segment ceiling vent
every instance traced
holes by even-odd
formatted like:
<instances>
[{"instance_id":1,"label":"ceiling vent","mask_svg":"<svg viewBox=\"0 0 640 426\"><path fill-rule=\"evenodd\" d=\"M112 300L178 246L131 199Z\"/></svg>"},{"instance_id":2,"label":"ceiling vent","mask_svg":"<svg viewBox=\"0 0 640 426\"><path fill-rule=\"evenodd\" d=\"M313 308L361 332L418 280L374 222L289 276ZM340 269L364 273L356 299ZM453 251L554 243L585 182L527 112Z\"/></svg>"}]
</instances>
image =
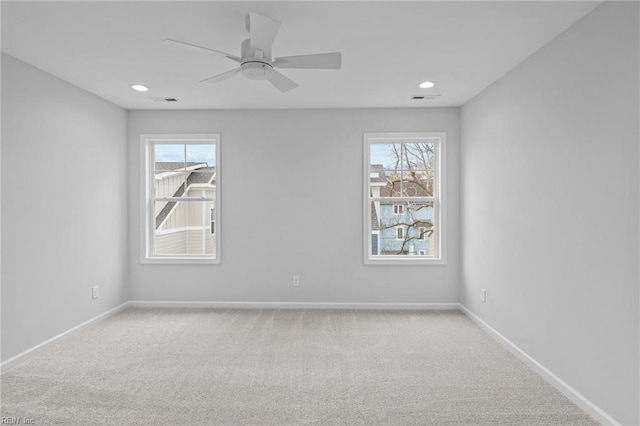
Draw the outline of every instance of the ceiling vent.
<instances>
[{"instance_id":1,"label":"ceiling vent","mask_svg":"<svg viewBox=\"0 0 640 426\"><path fill-rule=\"evenodd\" d=\"M164 103L169 102L178 102L178 99L174 97L152 97L148 98L150 99L154 102Z\"/></svg>"},{"instance_id":2,"label":"ceiling vent","mask_svg":"<svg viewBox=\"0 0 640 426\"><path fill-rule=\"evenodd\" d=\"M414 100L435 100L440 98L442 96L439 94L430 94L428 95L417 95L412 97L411 99Z\"/></svg>"}]
</instances>

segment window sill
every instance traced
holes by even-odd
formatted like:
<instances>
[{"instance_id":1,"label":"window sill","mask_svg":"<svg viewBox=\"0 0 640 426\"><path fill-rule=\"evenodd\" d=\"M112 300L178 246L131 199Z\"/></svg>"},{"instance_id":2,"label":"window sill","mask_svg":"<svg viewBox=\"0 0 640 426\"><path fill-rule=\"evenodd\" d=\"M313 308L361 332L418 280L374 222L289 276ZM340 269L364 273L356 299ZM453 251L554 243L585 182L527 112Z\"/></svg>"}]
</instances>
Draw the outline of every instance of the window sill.
<instances>
[{"instance_id":1,"label":"window sill","mask_svg":"<svg viewBox=\"0 0 640 426\"><path fill-rule=\"evenodd\" d=\"M445 259L437 258L423 258L417 257L407 256L407 258L399 258L396 256L377 256L374 258L366 258L364 262L365 265L446 265L447 263Z\"/></svg>"},{"instance_id":2,"label":"window sill","mask_svg":"<svg viewBox=\"0 0 640 426\"><path fill-rule=\"evenodd\" d=\"M197 264L210 265L221 264L220 259L190 257L192 258L178 257L154 257L150 258L145 258L141 259L140 263L143 264Z\"/></svg>"}]
</instances>

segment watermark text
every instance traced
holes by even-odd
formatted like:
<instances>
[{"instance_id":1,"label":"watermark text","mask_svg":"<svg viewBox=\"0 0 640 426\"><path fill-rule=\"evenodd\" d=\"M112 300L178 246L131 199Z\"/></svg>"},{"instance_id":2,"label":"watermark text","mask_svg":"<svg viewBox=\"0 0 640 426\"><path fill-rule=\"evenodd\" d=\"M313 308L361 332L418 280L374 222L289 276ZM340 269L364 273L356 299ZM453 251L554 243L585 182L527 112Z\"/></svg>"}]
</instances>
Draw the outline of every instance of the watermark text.
<instances>
[{"instance_id":1,"label":"watermark text","mask_svg":"<svg viewBox=\"0 0 640 426\"><path fill-rule=\"evenodd\" d=\"M34 425L36 424L35 419L27 417L19 417L4 416L0 417L0 425Z\"/></svg>"}]
</instances>

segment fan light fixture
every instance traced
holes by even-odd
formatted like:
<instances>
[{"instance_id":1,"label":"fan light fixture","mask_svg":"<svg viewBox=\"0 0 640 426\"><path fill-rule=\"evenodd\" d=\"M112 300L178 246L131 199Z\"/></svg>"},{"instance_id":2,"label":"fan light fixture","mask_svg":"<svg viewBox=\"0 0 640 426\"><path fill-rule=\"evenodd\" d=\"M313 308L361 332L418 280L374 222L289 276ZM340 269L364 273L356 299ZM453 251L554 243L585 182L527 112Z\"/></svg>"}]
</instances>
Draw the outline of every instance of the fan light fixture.
<instances>
[{"instance_id":1,"label":"fan light fixture","mask_svg":"<svg viewBox=\"0 0 640 426\"><path fill-rule=\"evenodd\" d=\"M431 88L435 86L437 82L433 81L424 81L420 83L419 82L419 87L425 89Z\"/></svg>"},{"instance_id":2,"label":"fan light fixture","mask_svg":"<svg viewBox=\"0 0 640 426\"><path fill-rule=\"evenodd\" d=\"M150 89L146 86L139 84L132 84L131 87L134 90L141 92L145 92L149 90Z\"/></svg>"},{"instance_id":3,"label":"fan light fixture","mask_svg":"<svg viewBox=\"0 0 640 426\"><path fill-rule=\"evenodd\" d=\"M274 72L273 66L267 62L257 61L248 61L241 64L240 69L240 73L245 77L252 80L269 80L273 76Z\"/></svg>"},{"instance_id":4,"label":"fan light fixture","mask_svg":"<svg viewBox=\"0 0 640 426\"><path fill-rule=\"evenodd\" d=\"M201 80L202 83L218 83L239 75L251 80L260 80L267 81L280 91L285 92L296 89L298 85L275 68L310 69L340 69L342 60L341 53L336 52L279 57L272 58L272 46L281 25L279 21L250 11L246 18L245 27L251 36L240 43L240 56L181 41L167 38L162 41L166 44L171 46L207 54L211 54L224 57L240 65L236 68Z\"/></svg>"}]
</instances>

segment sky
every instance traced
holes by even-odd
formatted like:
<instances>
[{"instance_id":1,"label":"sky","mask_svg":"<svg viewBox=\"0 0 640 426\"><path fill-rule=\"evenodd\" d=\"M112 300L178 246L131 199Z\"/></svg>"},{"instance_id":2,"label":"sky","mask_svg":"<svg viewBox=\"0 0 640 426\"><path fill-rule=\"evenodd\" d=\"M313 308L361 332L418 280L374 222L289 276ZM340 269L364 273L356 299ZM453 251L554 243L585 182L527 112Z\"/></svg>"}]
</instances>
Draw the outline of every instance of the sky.
<instances>
[{"instance_id":1,"label":"sky","mask_svg":"<svg viewBox=\"0 0 640 426\"><path fill-rule=\"evenodd\" d=\"M391 168L395 161L395 156L391 154L390 145L392 144L370 144L370 164L382 164L386 168Z\"/></svg>"},{"instance_id":2,"label":"sky","mask_svg":"<svg viewBox=\"0 0 640 426\"><path fill-rule=\"evenodd\" d=\"M186 162L206 162L209 167L215 166L215 145L211 144L190 144L186 146ZM185 144L155 144L155 162L185 162Z\"/></svg>"},{"instance_id":3,"label":"sky","mask_svg":"<svg viewBox=\"0 0 640 426\"><path fill-rule=\"evenodd\" d=\"M186 146L186 162L205 162L210 166L215 166L215 145L211 144L190 144ZM185 144L155 144L155 162L181 162L185 161ZM396 158L392 151L392 144L384 143L375 143L370 145L370 164L381 164L386 168L393 168Z\"/></svg>"},{"instance_id":4,"label":"sky","mask_svg":"<svg viewBox=\"0 0 640 426\"><path fill-rule=\"evenodd\" d=\"M382 164L385 169L394 169L396 164L397 155L394 153L393 148L395 144L396 152L401 152L400 144L384 143L370 143L370 164ZM403 161L404 166L406 167L408 160L415 164L416 158L409 156L409 158L404 158ZM402 157L405 157L404 153Z\"/></svg>"}]
</instances>

